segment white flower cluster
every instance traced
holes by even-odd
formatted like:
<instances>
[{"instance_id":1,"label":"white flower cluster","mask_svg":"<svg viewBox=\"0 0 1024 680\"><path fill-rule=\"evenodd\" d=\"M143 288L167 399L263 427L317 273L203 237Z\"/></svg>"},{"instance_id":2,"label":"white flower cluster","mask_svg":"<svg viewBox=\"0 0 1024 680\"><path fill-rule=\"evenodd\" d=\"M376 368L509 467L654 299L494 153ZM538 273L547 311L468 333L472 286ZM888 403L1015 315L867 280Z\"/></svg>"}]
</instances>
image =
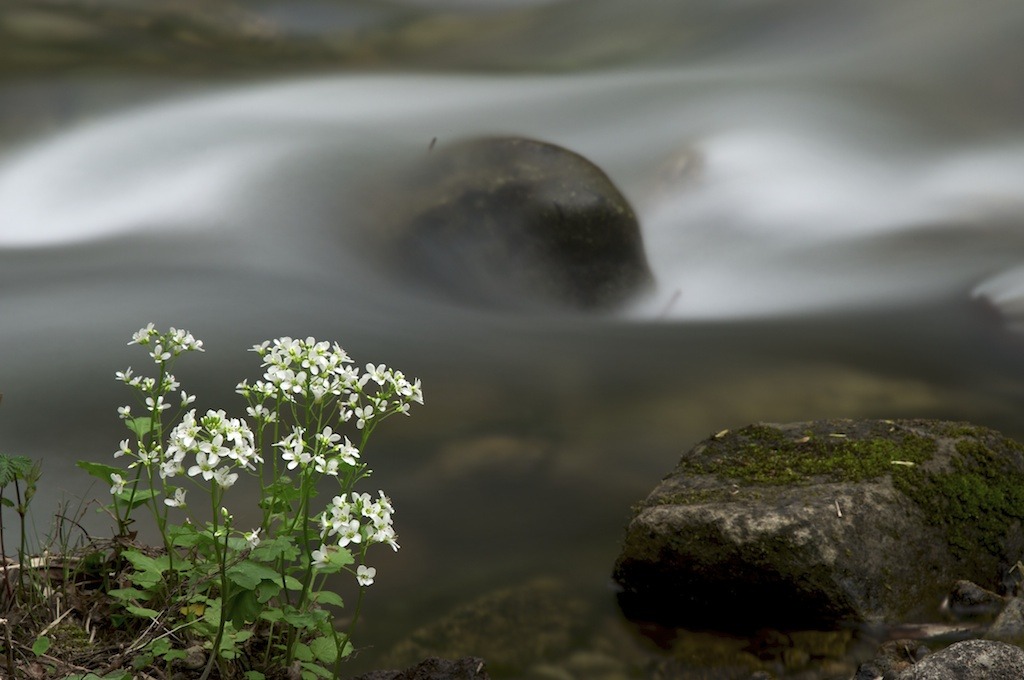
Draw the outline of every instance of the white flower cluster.
<instances>
[{"instance_id":1,"label":"white flower cluster","mask_svg":"<svg viewBox=\"0 0 1024 680\"><path fill-rule=\"evenodd\" d=\"M257 345L251 349L263 358L264 377L251 385L245 380L237 386L237 391L251 401L250 416L267 418L272 413L263 406L263 400L291 402L304 401L316 403L330 397L340 400L339 416L344 423L355 418L358 429L362 429L374 420L394 412L408 413L410 402L423 403L423 396L419 380L409 382L400 371L389 370L385 365L367 364L365 373L360 373L345 350L335 343L317 342L312 336L303 340L284 337ZM372 381L378 388L371 393L364 388Z\"/></svg>"},{"instance_id":2,"label":"white flower cluster","mask_svg":"<svg viewBox=\"0 0 1024 680\"><path fill-rule=\"evenodd\" d=\"M392 522L393 506L383 491L379 491L379 497L373 501L369 494L352 493L333 497L330 507L320 515L321 535L322 543L319 550L312 551L313 567L319 567L325 565L332 551L353 544L362 544L367 547L377 543L385 543L397 551L399 547ZM361 569L359 579L362 586L372 583L375 570L369 568L372 573L367 573L367 569Z\"/></svg>"},{"instance_id":3,"label":"white flower cluster","mask_svg":"<svg viewBox=\"0 0 1024 680\"><path fill-rule=\"evenodd\" d=\"M290 471L299 468L304 471L311 466L319 473L337 477L342 464L349 466L355 466L360 455L359 451L345 435L343 442L341 435L334 432L330 425L314 436L312 449L306 438L306 430L301 427L294 427L291 433L274 445L282 450L281 457Z\"/></svg>"},{"instance_id":4,"label":"white flower cluster","mask_svg":"<svg viewBox=\"0 0 1024 680\"><path fill-rule=\"evenodd\" d=\"M351 543L363 543L368 546L377 543L386 543L397 551L399 547L396 541L396 535L393 528L392 517L394 510L390 500L383 491L379 491L379 499L371 500L370 494L362 493L343 494L333 498L330 507L321 514L320 518L322 542L336 536L336 543L341 547L345 547Z\"/></svg>"},{"instance_id":5,"label":"white flower cluster","mask_svg":"<svg viewBox=\"0 0 1024 680\"><path fill-rule=\"evenodd\" d=\"M128 344L137 344L141 346L151 346L150 355L157 364L162 364L187 351L203 351L202 341L195 339L190 332L172 327L167 332L162 334L156 330L152 322L143 328L134 333Z\"/></svg>"},{"instance_id":6,"label":"white flower cluster","mask_svg":"<svg viewBox=\"0 0 1024 680\"><path fill-rule=\"evenodd\" d=\"M187 474L192 477L201 477L206 481L212 480L222 488L228 488L234 484L238 476L233 470L239 468L255 471L255 464L264 462L255 446L253 433L245 421L237 418L228 418L223 410L208 410L206 414L197 420L194 408L187 413L168 435L168 444L159 471L161 478L165 479L177 476L186 472L184 461L187 456L194 455L194 464L187 469ZM177 489L174 497L165 501L168 505L179 506L183 502L184 490Z\"/></svg>"}]
</instances>

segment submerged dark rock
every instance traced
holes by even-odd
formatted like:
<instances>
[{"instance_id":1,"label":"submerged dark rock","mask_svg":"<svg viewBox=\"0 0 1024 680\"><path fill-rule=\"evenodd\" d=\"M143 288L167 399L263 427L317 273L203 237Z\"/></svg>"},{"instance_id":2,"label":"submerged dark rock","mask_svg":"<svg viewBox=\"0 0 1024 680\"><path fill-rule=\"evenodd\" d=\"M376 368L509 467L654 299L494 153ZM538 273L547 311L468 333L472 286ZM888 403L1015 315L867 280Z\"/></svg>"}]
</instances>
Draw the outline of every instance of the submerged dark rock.
<instances>
[{"instance_id":1,"label":"submerged dark rock","mask_svg":"<svg viewBox=\"0 0 1024 680\"><path fill-rule=\"evenodd\" d=\"M358 676L352 680L489 680L484 661L474 657L466 657L453 660L431 657L405 670L385 671L375 671Z\"/></svg>"},{"instance_id":2,"label":"submerged dark rock","mask_svg":"<svg viewBox=\"0 0 1024 680\"><path fill-rule=\"evenodd\" d=\"M553 144L516 137L496 137L469 140L432 149L423 163L382 196L373 235L392 268L412 281L457 301L488 305L595 310L615 307L653 284L636 217L627 200L601 169L580 155Z\"/></svg>"},{"instance_id":3,"label":"submerged dark rock","mask_svg":"<svg viewBox=\"0 0 1024 680\"><path fill-rule=\"evenodd\" d=\"M961 423L920 420L888 421L829 420L781 425L755 425L709 438L684 455L678 465L636 510L614 570L624 611L631 617L671 624L742 630L760 627L805 628L849 622L896 622L934 618L951 584L962 577L997 591L1008 569L1024 552L1024 448L994 431Z\"/></svg>"}]
</instances>

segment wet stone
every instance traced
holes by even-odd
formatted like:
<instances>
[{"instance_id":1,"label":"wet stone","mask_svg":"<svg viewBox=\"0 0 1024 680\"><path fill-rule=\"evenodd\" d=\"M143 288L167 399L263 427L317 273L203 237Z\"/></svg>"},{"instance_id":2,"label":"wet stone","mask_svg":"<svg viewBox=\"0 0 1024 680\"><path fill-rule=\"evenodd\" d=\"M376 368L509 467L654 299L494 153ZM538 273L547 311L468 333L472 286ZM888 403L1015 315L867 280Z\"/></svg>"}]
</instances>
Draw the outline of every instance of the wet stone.
<instances>
[{"instance_id":1,"label":"wet stone","mask_svg":"<svg viewBox=\"0 0 1024 680\"><path fill-rule=\"evenodd\" d=\"M602 170L579 154L551 143L516 137L477 138L431 149L424 160L394 184L379 188L369 236L391 269L404 273L410 282L452 301L490 307L599 310L617 307L653 285L637 219L627 200Z\"/></svg>"}]
</instances>

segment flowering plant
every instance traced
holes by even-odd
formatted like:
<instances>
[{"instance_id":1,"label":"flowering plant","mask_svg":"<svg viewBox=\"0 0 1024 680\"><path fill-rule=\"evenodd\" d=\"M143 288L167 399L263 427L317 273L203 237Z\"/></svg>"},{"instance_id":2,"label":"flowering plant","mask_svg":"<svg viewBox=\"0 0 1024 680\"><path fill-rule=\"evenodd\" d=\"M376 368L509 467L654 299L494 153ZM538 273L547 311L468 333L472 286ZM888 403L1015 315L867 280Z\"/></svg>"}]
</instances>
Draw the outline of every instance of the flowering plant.
<instances>
[{"instance_id":1,"label":"flowering plant","mask_svg":"<svg viewBox=\"0 0 1024 680\"><path fill-rule=\"evenodd\" d=\"M202 678L218 665L221 677L228 677L231 664L244 655L249 661L248 680L266 677L259 668L296 668L304 679L337 677L338 663L353 650L348 634L336 631L327 607L342 607L342 598L324 586L328 575L349 571L360 589L352 620L356 621L365 590L375 581L376 569L366 564L367 548L380 542L398 551L391 500L381 491L376 498L355 491L355 484L371 474L363 458L369 438L381 421L395 414L408 414L411 403L422 403L421 383L383 365L368 364L361 372L338 344L282 337L253 347L265 370L260 381L238 383L237 392L246 400L248 421L211 408L203 413L191 406L197 397L183 391L170 369L183 353L204 351L203 343L184 330L157 331L151 323L134 334L129 344L146 347L157 369L156 377L137 376L130 367L115 377L135 391L142 412L138 416L129 404L117 410L131 434L112 455L130 462L124 467L80 461L81 468L110 484L111 510L125 547L120 554L131 565L126 582L109 592L124 606L120 623L143 622L146 633L136 643L142 664L162 660L170 667L198 642L209 651ZM242 476L252 477L259 486L260 525L244 530L237 528L225 498ZM133 514L143 508L155 519L164 549L147 552L131 544ZM321 482L336 483L337 494L322 508L313 506ZM197 490L204 501L190 504Z\"/></svg>"}]
</instances>

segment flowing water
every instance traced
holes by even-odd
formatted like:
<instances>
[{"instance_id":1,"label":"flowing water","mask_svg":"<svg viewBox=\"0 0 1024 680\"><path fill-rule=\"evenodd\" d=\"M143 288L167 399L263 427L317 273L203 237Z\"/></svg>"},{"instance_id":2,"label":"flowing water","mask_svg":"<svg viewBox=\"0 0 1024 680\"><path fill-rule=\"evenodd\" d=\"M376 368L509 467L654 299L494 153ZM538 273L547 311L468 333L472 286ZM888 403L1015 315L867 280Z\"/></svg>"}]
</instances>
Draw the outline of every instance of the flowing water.
<instances>
[{"instance_id":1,"label":"flowing water","mask_svg":"<svg viewBox=\"0 0 1024 680\"><path fill-rule=\"evenodd\" d=\"M148 321L191 329L209 350L176 372L202 406L241 410L232 385L258 373L249 345L282 334L339 340L359 362L384 362L423 379L427 403L408 420L386 423L369 453L377 485L394 497L403 551L385 556L364 617L382 648L431 616L481 592L545 575L572 576L602 608L615 609L608 576L630 509L690 445L715 431L752 422L837 417L937 417L967 419L1023 436L1017 414L1024 395L1024 344L1014 328L1024 312L1024 92L1019 41L1024 6L973 8L941 1L859 2L841 7L802 2L599 2L493 3L470 10L455 3L259 3L264 18L297 35L367 26L385 36L393 24L428 28L395 32L384 66L277 70L270 55L265 69L188 76L125 62L75 73L6 72L0 92L0 450L43 460L45 479L36 509L67 499L104 495L70 465L78 459L104 460L122 437L114 408L128 398L112 373L147 358L125 340ZM619 314L603 316L510 313L461 307L423 294L358 250L367 193L391 173L422 158L430 145L490 132L537 137L574 149L603 167L637 211L658 289Z\"/></svg>"}]
</instances>

